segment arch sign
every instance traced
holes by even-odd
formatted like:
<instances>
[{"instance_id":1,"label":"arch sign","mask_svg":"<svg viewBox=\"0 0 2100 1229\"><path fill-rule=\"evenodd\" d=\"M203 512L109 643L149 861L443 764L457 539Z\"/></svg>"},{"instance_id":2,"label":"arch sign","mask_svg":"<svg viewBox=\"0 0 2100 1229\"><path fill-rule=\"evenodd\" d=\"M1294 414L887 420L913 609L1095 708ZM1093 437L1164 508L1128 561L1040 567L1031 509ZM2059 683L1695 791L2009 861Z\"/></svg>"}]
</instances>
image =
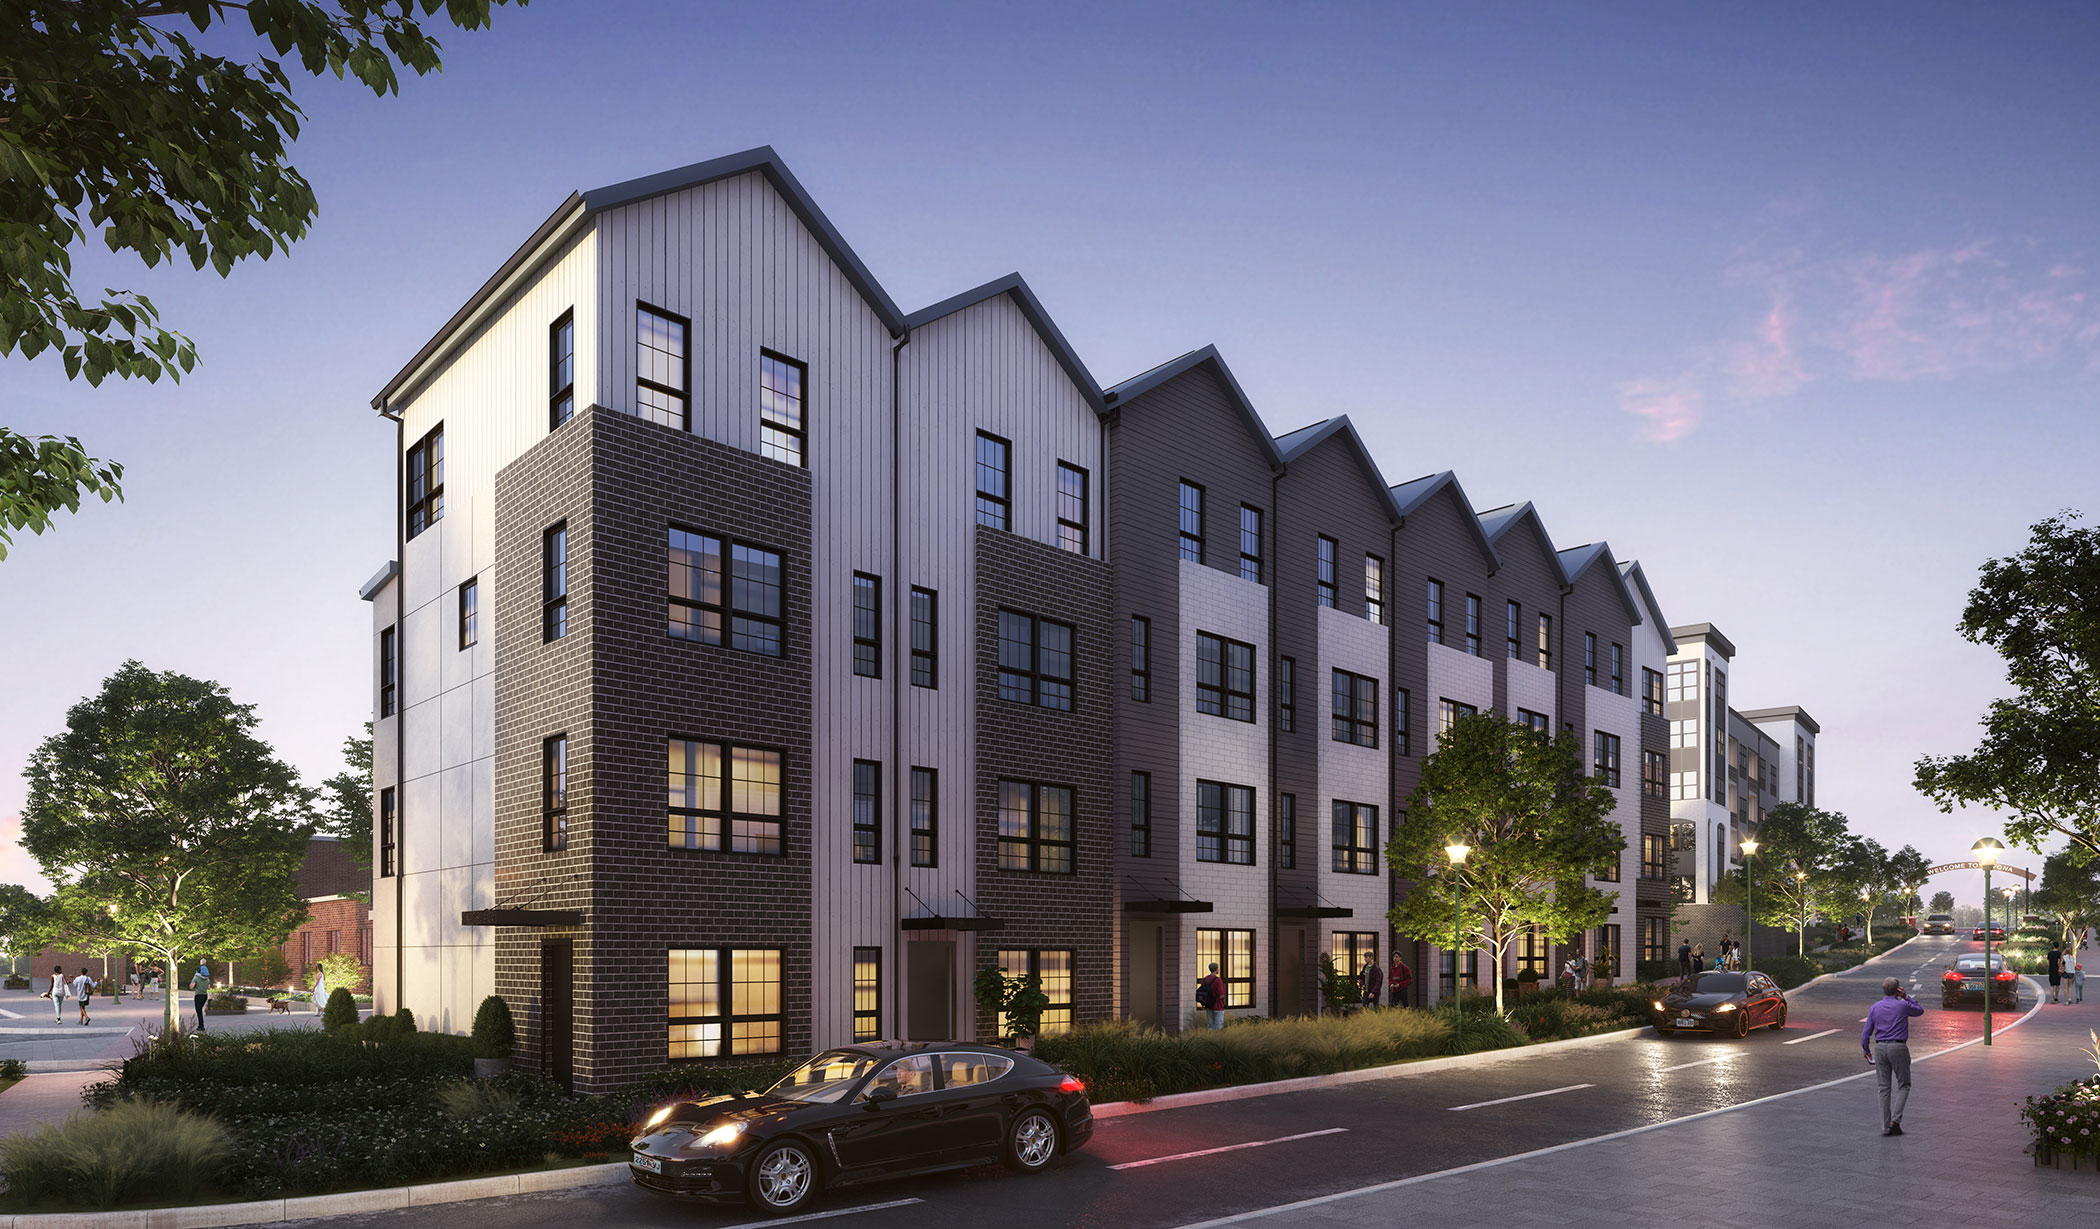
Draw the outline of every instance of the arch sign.
<instances>
[{"instance_id":1,"label":"arch sign","mask_svg":"<svg viewBox=\"0 0 2100 1229\"><path fill-rule=\"evenodd\" d=\"M1928 878L1943 872L1962 870L1983 870L1982 863L1972 860L1932 866L1926 873ZM2019 876L2031 884L2036 877L2033 872L1999 862L1991 868L1994 872Z\"/></svg>"}]
</instances>

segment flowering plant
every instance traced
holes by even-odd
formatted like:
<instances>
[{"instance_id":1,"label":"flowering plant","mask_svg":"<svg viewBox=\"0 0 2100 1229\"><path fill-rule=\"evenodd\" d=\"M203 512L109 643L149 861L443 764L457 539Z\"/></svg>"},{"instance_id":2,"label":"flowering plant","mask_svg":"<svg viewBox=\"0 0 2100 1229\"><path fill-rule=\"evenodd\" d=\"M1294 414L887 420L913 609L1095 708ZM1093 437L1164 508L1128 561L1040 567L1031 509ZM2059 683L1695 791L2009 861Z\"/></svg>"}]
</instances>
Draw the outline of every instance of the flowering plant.
<instances>
[{"instance_id":1,"label":"flowering plant","mask_svg":"<svg viewBox=\"0 0 2100 1229\"><path fill-rule=\"evenodd\" d=\"M2060 1086L2052 1093L2042 1098L2028 1097L2020 1114L2032 1133L2031 1151L2039 1157L2054 1154L2100 1158L2100 1074ZM2100 1066L2100 1034L2089 1030L2094 1046L2090 1052Z\"/></svg>"}]
</instances>

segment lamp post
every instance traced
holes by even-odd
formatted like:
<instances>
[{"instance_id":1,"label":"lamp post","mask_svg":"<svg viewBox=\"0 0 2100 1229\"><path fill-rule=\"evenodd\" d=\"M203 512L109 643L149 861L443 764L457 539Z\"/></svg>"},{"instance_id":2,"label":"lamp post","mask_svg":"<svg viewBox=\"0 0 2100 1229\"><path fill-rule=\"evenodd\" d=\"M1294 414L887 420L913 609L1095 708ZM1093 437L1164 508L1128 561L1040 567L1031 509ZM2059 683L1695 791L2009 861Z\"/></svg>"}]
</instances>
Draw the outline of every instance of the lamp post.
<instances>
[{"instance_id":1,"label":"lamp post","mask_svg":"<svg viewBox=\"0 0 2100 1229\"><path fill-rule=\"evenodd\" d=\"M1798 915L1797 938L1798 955L1805 957L1805 931L1807 904L1805 894L1805 881L1808 876L1806 870L1796 870L1795 875L1797 882L1797 899Z\"/></svg>"},{"instance_id":2,"label":"lamp post","mask_svg":"<svg viewBox=\"0 0 2100 1229\"><path fill-rule=\"evenodd\" d=\"M1444 849L1450 864L1452 887L1454 899L1454 943L1452 951L1454 990L1454 1004L1462 1004L1462 971L1460 963L1460 954L1462 946L1462 888L1458 873L1470 852L1471 846L1455 840Z\"/></svg>"},{"instance_id":3,"label":"lamp post","mask_svg":"<svg viewBox=\"0 0 2100 1229\"><path fill-rule=\"evenodd\" d=\"M1863 887L1860 894L1863 904L1863 913L1866 945L1871 949L1872 943L1871 927L1872 921L1872 911L1871 904L1873 893L1871 888Z\"/></svg>"},{"instance_id":4,"label":"lamp post","mask_svg":"<svg viewBox=\"0 0 2100 1229\"><path fill-rule=\"evenodd\" d=\"M1992 869L2005 847L1995 838L1983 837L1971 847L1985 875L1984 908L1984 924L1983 931L1985 944L1984 981L1984 1012L1985 1028L1983 1043L1987 1046L1992 1044L1992 1003L1991 984L1993 977L1990 956L1991 948L1990 909L1991 886L1990 881Z\"/></svg>"},{"instance_id":5,"label":"lamp post","mask_svg":"<svg viewBox=\"0 0 2100 1229\"><path fill-rule=\"evenodd\" d=\"M1759 847L1759 841L1753 837L1743 839L1739 846L1744 856L1745 882L1745 913L1746 917L1743 966L1746 973L1752 971L1754 964L1754 933L1755 925L1752 907L1752 888L1754 877L1751 861Z\"/></svg>"}]
</instances>

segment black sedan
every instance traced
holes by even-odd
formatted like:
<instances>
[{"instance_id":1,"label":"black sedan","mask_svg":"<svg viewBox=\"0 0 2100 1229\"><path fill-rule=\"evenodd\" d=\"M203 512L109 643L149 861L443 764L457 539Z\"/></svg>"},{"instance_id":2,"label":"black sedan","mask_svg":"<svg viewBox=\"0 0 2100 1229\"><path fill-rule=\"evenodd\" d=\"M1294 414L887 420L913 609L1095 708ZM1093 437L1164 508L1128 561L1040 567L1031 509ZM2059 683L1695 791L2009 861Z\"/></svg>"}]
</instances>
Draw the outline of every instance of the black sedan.
<instances>
[{"instance_id":1,"label":"black sedan","mask_svg":"<svg viewBox=\"0 0 2100 1229\"><path fill-rule=\"evenodd\" d=\"M680 1198L714 1201L742 1198L766 1213L785 1214L801 1208L819 1189L1001 1161L1019 1172L1036 1172L1087 1142L1095 1125L1083 1082L1027 1055L983 1045L953 1042L875 1042L842 1047L815 1055L764 1093L740 1093L661 1107L631 1143L630 1176L644 1189Z\"/></svg>"},{"instance_id":2,"label":"black sedan","mask_svg":"<svg viewBox=\"0 0 2100 1229\"><path fill-rule=\"evenodd\" d=\"M1652 1005L1654 1029L1660 1034L1697 1029L1743 1037L1754 1027L1785 1028L1788 1005L1780 988L1762 972L1704 972L1682 981Z\"/></svg>"},{"instance_id":3,"label":"black sedan","mask_svg":"<svg viewBox=\"0 0 2100 1229\"><path fill-rule=\"evenodd\" d=\"M2002 942L2006 936L2006 932L2002 926L1994 925L1987 929L1979 925L1972 933L1972 940L1980 942L1985 941L1988 933L1988 940L1995 942Z\"/></svg>"},{"instance_id":4,"label":"black sedan","mask_svg":"<svg viewBox=\"0 0 2100 1229\"><path fill-rule=\"evenodd\" d=\"M1972 1004L1982 1006L1987 992L1993 1008L2017 1009L2019 986L2017 973L2008 966L2002 953L1992 952L1987 967L1984 953L1962 954L1942 977L1942 1007L1953 1008Z\"/></svg>"}]
</instances>

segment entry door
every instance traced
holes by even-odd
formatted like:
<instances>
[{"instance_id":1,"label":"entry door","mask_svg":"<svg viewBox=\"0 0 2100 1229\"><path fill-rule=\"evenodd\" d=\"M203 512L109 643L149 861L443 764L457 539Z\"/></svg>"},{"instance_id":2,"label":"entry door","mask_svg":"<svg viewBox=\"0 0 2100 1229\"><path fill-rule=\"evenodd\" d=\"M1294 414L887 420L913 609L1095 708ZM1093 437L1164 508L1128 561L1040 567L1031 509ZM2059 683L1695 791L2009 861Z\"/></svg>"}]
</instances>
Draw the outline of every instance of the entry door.
<instances>
[{"instance_id":1,"label":"entry door","mask_svg":"<svg viewBox=\"0 0 2100 1229\"><path fill-rule=\"evenodd\" d=\"M1160 982L1163 945L1163 927L1156 923L1138 923L1130 927L1127 940L1129 946L1130 1016L1134 1021L1156 1028L1162 1024Z\"/></svg>"},{"instance_id":2,"label":"entry door","mask_svg":"<svg viewBox=\"0 0 2100 1229\"><path fill-rule=\"evenodd\" d=\"M564 1089L573 1089L573 939L543 939L541 950L541 1018L542 1068L551 1079Z\"/></svg>"},{"instance_id":3,"label":"entry door","mask_svg":"<svg viewBox=\"0 0 2100 1229\"><path fill-rule=\"evenodd\" d=\"M956 958L955 941L911 941L904 946L907 956L907 1016L907 1040L932 1041L957 1039L954 1024L954 974Z\"/></svg>"},{"instance_id":4,"label":"entry door","mask_svg":"<svg viewBox=\"0 0 2100 1229\"><path fill-rule=\"evenodd\" d=\"M1292 1017L1304 1014L1303 992L1305 976L1305 960L1306 928L1301 926L1289 926L1281 928L1278 947L1278 971L1279 985L1276 989L1277 1015L1281 1017Z\"/></svg>"}]
</instances>

